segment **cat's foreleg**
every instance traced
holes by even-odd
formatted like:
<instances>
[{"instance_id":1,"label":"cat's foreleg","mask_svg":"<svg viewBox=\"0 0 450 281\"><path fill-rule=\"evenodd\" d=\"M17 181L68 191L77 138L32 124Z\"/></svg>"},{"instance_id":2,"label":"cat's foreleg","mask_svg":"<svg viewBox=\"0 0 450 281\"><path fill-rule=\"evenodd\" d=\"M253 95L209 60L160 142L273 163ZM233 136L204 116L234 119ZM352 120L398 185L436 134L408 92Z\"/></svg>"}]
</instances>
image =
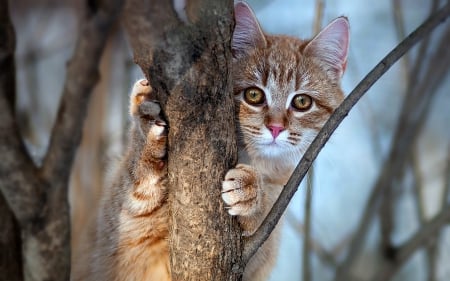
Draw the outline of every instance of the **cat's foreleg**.
<instances>
[{"instance_id":1,"label":"cat's foreleg","mask_svg":"<svg viewBox=\"0 0 450 281\"><path fill-rule=\"evenodd\" d=\"M166 192L167 172L166 157L167 127L166 123L161 116L161 110L159 104L152 95L152 89L147 80L141 79L134 84L130 99L130 114L133 119L130 143L129 145L135 147L129 165L132 172L131 179L132 191L128 200L127 200L125 208L137 215L142 215L151 212L156 208L164 204L167 196Z\"/></svg>"}]
</instances>

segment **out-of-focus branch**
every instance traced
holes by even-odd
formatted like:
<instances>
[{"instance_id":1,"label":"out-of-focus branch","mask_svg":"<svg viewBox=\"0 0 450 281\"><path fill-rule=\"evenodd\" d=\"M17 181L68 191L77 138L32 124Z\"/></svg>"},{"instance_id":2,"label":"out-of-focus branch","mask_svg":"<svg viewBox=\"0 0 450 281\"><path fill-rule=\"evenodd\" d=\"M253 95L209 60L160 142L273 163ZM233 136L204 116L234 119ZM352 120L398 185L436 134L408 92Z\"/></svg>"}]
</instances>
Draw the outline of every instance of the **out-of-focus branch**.
<instances>
[{"instance_id":1,"label":"out-of-focus branch","mask_svg":"<svg viewBox=\"0 0 450 281\"><path fill-rule=\"evenodd\" d=\"M412 151L411 159L410 160L414 179L413 188L413 197L416 205L417 217L419 221L421 228L426 222L426 217L425 202L423 194L424 190L423 180L421 175L419 155L417 147ZM426 249L426 255L428 270L428 274L427 281L436 281L436 265L438 249L437 248L439 238L438 234L438 238L429 243ZM444 205L443 203L440 207L442 208Z\"/></svg>"},{"instance_id":2,"label":"out-of-focus branch","mask_svg":"<svg viewBox=\"0 0 450 281\"><path fill-rule=\"evenodd\" d=\"M311 280L311 257L310 253L311 251L310 246L311 248L311 226L312 206L312 202L314 183L313 185L314 170L312 165L308 172L307 179L307 187L304 210L305 208L304 219L304 232L302 261L303 263L303 276L302 280L307 281Z\"/></svg>"},{"instance_id":3,"label":"out-of-focus branch","mask_svg":"<svg viewBox=\"0 0 450 281\"><path fill-rule=\"evenodd\" d=\"M303 276L302 280L307 281L311 280L311 233L312 223L311 225L312 209L313 194L314 184L314 170L312 165L307 176L307 186L305 202L304 209L304 232L302 260L303 264ZM316 34L320 32L323 18L324 2L323 0L316 0L315 14L315 18L313 30L313 33Z\"/></svg>"},{"instance_id":4,"label":"out-of-focus branch","mask_svg":"<svg viewBox=\"0 0 450 281\"><path fill-rule=\"evenodd\" d=\"M446 167L444 174L444 191L443 193L441 206L443 206L446 204L450 204L450 142L449 142L447 150Z\"/></svg>"},{"instance_id":5,"label":"out-of-focus branch","mask_svg":"<svg viewBox=\"0 0 450 281\"><path fill-rule=\"evenodd\" d=\"M0 250L0 276L8 278L8 281L23 281L23 271L21 249L21 245L20 230L16 219L8 205L2 193L0 191Z\"/></svg>"},{"instance_id":6,"label":"out-of-focus branch","mask_svg":"<svg viewBox=\"0 0 450 281\"><path fill-rule=\"evenodd\" d=\"M448 65L450 62L450 53L446 51L450 40L450 25L443 33L437 49L430 61L427 67L432 67L425 75L421 82L408 96L405 100L402 108L388 159L386 159L381 172L370 196L349 251L347 258L339 268L335 280L349 280L348 276L350 269L360 250L372 218L378 208L380 197L386 189L391 187L394 181L403 169L412 145L426 117L430 107L431 102L436 93L436 89L449 69ZM443 14L445 19L450 11L450 4L447 4L426 21L437 21ZM427 92L427 96L422 94Z\"/></svg>"},{"instance_id":7,"label":"out-of-focus branch","mask_svg":"<svg viewBox=\"0 0 450 281\"><path fill-rule=\"evenodd\" d=\"M268 237L286 208L290 200L298 188L298 186L321 149L329 139L331 135L350 110L375 82L401 57L416 43L433 30L438 25L444 21L450 14L450 3L448 3L413 32L382 60L358 85L347 97L326 123L316 138L309 147L272 209L260 227L254 235L246 239L246 246L244 250L244 260L248 260L257 250ZM358 241L357 245L352 247L352 252L357 252L362 241ZM362 221L361 228L365 231L369 222ZM377 199L368 213L374 214L372 209L375 209ZM345 273L349 267L345 265ZM370 214L369 216L363 218L371 218ZM347 280L345 279L336 279L339 280ZM408 133L407 137L411 137Z\"/></svg>"},{"instance_id":8,"label":"out-of-focus branch","mask_svg":"<svg viewBox=\"0 0 450 281\"><path fill-rule=\"evenodd\" d=\"M425 61L426 57L426 53L428 49L430 40L430 35L427 35L421 43L419 50L416 56L414 65L412 69L410 69L410 72L408 76L408 81L407 92L408 92L414 87L421 76L423 65ZM438 8L439 4L439 0L433 0L432 4L430 8L430 15L434 13Z\"/></svg>"},{"instance_id":9,"label":"out-of-focus branch","mask_svg":"<svg viewBox=\"0 0 450 281\"><path fill-rule=\"evenodd\" d=\"M1 1L0 15L2 39L0 50L0 92L0 154L3 158L0 162L0 188L20 227L21 246L23 265L23 271L26 280L68 280L70 272L70 217L67 193L68 181L73 158L80 139L89 94L98 78L96 71L107 36L121 9L121 0L98 3L94 1L86 1L87 11L80 24L81 31L73 57L68 67L65 89L52 135L49 148L42 167L38 169L29 156L24 146L15 120L14 103L15 99L14 76L14 33L9 19L7 1ZM1 249L7 252L13 248Z\"/></svg>"},{"instance_id":10,"label":"out-of-focus branch","mask_svg":"<svg viewBox=\"0 0 450 281\"><path fill-rule=\"evenodd\" d=\"M397 33L397 37L398 37L400 41L402 38L405 38L406 34L404 23L404 16L403 11L402 4L400 0L393 0L392 3L392 7L394 22L395 29ZM402 59L405 80L407 77L408 71L410 68L410 61L407 55L405 55Z\"/></svg>"},{"instance_id":11,"label":"out-of-focus branch","mask_svg":"<svg viewBox=\"0 0 450 281\"><path fill-rule=\"evenodd\" d=\"M339 256L340 248L336 251L324 249L326 248L311 236L309 241L310 245L309 246L311 250L321 261L321 262L330 267L333 268L337 266L337 256ZM301 235L304 235L305 231L305 227L298 221L292 213L288 212L286 216L286 221L290 224L293 229ZM337 244L346 243L346 240Z\"/></svg>"},{"instance_id":12,"label":"out-of-focus branch","mask_svg":"<svg viewBox=\"0 0 450 281\"><path fill-rule=\"evenodd\" d=\"M74 53L68 65L67 74L60 106L52 132L48 151L43 162L42 173L45 179L53 182L57 179L66 185L70 170L65 167L72 165L76 149L81 139L82 127L84 119L86 114L87 106L92 90L99 78L99 72L98 67L103 50L110 32L121 9L123 0L116 0L97 3L97 1L86 1L88 7L84 14L79 37L78 37Z\"/></svg>"},{"instance_id":13,"label":"out-of-focus branch","mask_svg":"<svg viewBox=\"0 0 450 281\"><path fill-rule=\"evenodd\" d=\"M325 7L325 0L316 0L315 3L315 13L313 29L313 34L315 34L319 33L322 27L322 24Z\"/></svg>"},{"instance_id":14,"label":"out-of-focus branch","mask_svg":"<svg viewBox=\"0 0 450 281\"><path fill-rule=\"evenodd\" d=\"M373 278L373 281L382 281L389 280L406 261L419 249L425 246L429 243L433 241L439 233L442 227L450 223L450 205L447 204L441 211L440 213L427 223L422 226L413 236L400 247L398 249L395 254L395 257L392 263L385 263L383 268L377 270L378 274Z\"/></svg>"},{"instance_id":15,"label":"out-of-focus branch","mask_svg":"<svg viewBox=\"0 0 450 281\"><path fill-rule=\"evenodd\" d=\"M380 208L379 212L381 239L380 244L380 249L382 253L383 258L388 262L392 259L393 251L393 247L391 239L391 235L393 231L394 225L394 220L393 216L394 212L394 205L396 201L394 189L394 185L390 188L385 189L382 195Z\"/></svg>"},{"instance_id":16,"label":"out-of-focus branch","mask_svg":"<svg viewBox=\"0 0 450 281\"><path fill-rule=\"evenodd\" d=\"M20 223L34 216L34 212L39 209L40 204L36 198L40 198L41 190L29 183L37 182L37 174L33 162L29 156L22 141L17 123L15 119L15 65L14 61L15 41L14 29L9 16L9 12L8 1L2 1L0 9L0 33L2 39L0 43L0 152L2 159L0 162L0 189L13 212Z\"/></svg>"}]
</instances>

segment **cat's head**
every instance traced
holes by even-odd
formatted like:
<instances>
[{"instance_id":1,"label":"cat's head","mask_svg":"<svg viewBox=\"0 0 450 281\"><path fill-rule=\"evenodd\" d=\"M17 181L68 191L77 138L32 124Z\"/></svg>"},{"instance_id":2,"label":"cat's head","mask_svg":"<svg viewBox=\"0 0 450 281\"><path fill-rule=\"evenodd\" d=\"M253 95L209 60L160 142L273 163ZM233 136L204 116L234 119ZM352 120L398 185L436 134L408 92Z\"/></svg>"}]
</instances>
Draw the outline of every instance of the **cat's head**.
<instances>
[{"instance_id":1,"label":"cat's head","mask_svg":"<svg viewBox=\"0 0 450 281\"><path fill-rule=\"evenodd\" d=\"M343 94L339 83L346 66L349 37L349 24L345 17L337 18L311 40L301 40L286 36L272 36L264 33L250 8L244 3L236 3L235 14L236 25L232 40L234 90L238 120L238 132L240 143L251 156L255 157L291 159L297 161L304 152L335 109L343 99Z\"/></svg>"}]
</instances>

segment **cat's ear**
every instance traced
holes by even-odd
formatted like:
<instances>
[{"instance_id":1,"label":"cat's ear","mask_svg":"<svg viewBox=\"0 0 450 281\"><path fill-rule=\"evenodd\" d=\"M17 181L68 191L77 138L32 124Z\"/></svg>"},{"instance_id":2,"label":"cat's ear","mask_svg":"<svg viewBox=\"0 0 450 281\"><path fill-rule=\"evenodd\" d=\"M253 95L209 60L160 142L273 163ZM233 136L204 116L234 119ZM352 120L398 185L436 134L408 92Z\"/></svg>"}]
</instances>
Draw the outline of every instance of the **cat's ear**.
<instances>
[{"instance_id":1,"label":"cat's ear","mask_svg":"<svg viewBox=\"0 0 450 281\"><path fill-rule=\"evenodd\" d=\"M261 28L253 12L249 6L244 2L237 2L234 7L235 19L235 27L232 39L232 48L233 56L238 57L246 54L250 51L257 47L262 47L266 45L266 40Z\"/></svg>"},{"instance_id":2,"label":"cat's ear","mask_svg":"<svg viewBox=\"0 0 450 281\"><path fill-rule=\"evenodd\" d=\"M316 57L324 68L334 74L336 79L340 79L346 68L349 43L349 23L347 17L339 17L333 21L327 26L307 44L304 50L305 55Z\"/></svg>"}]
</instances>

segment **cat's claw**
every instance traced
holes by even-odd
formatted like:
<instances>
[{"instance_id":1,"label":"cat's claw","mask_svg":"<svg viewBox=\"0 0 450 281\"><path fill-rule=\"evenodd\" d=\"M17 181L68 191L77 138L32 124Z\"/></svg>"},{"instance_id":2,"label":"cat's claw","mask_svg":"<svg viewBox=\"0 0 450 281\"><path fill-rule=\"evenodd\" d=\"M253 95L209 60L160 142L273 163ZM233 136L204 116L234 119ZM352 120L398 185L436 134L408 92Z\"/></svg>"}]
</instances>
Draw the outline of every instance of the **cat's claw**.
<instances>
[{"instance_id":1,"label":"cat's claw","mask_svg":"<svg viewBox=\"0 0 450 281\"><path fill-rule=\"evenodd\" d=\"M260 203L261 193L259 177L255 169L248 165L240 164L235 167L235 168L228 171L222 184L222 199L227 204L226 208L229 214L235 216L251 216L258 210Z\"/></svg>"}]
</instances>

